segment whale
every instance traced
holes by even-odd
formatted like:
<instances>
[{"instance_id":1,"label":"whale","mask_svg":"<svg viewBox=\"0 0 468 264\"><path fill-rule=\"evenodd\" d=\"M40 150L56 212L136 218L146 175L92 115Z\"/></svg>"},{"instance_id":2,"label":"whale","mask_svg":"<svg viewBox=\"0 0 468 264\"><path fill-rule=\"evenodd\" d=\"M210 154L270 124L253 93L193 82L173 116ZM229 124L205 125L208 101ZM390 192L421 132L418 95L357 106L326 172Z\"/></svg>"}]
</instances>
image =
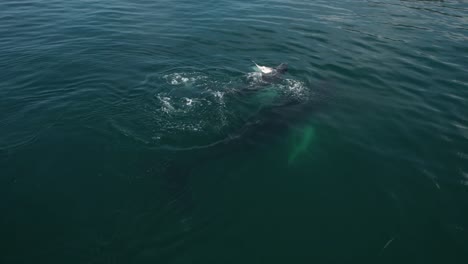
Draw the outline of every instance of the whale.
<instances>
[{"instance_id":1,"label":"whale","mask_svg":"<svg viewBox=\"0 0 468 264\"><path fill-rule=\"evenodd\" d=\"M309 123L311 113L315 113L326 106L328 85L320 84L314 84L314 96L304 100L297 97L281 96L276 88L289 85L288 79L282 77L288 72L288 63L282 63L274 67L260 65L254 62L257 72L248 74L251 78L246 81L241 78L225 96L234 98L234 102L242 104L242 110L245 114L239 124L230 127L226 134L215 141L205 145L183 148L168 148L169 152L160 155L164 161L164 166L158 173L162 190L167 196L167 202L179 215L180 219L190 219L197 205L192 190L192 179L201 175L208 168L219 169L222 174L222 166L217 168L217 164L222 164L231 158L249 154L256 151L260 148L279 142L288 141L288 147L284 153L284 166L294 167L306 160L312 152L319 139L319 131ZM190 224L190 220L180 223L181 228ZM247 111L249 107L255 110ZM149 166L154 166L152 160ZM265 105L265 107L256 107L260 105Z\"/></svg>"}]
</instances>

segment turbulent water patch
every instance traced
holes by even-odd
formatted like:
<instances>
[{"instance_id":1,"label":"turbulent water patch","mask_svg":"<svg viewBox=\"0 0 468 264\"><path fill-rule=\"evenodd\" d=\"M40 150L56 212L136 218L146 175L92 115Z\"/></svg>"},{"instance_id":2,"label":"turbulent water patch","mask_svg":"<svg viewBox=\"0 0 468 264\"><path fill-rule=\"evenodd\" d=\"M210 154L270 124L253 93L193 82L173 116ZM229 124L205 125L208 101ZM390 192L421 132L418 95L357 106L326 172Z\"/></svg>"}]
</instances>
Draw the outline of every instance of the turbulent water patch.
<instances>
[{"instance_id":1,"label":"turbulent water patch","mask_svg":"<svg viewBox=\"0 0 468 264\"><path fill-rule=\"evenodd\" d=\"M247 120L257 113L261 109L266 109L280 102L291 100L299 100L306 101L308 97L308 89L303 82L290 78L281 79L278 83L269 83L262 81L257 72L251 72L236 78L192 71L180 71L161 75L159 79L154 79L154 84L158 85L154 95L155 100L151 100L152 104L147 104L148 112L151 116L152 123L147 123L156 134L150 138L157 144L162 143L171 138L176 137L178 142L186 142L182 138L192 139L197 138L201 140L198 144L209 144L213 142L203 140L210 135L211 140L219 140L239 130ZM175 143L170 140L172 147L190 147L184 143ZM214 133L218 136L213 137Z\"/></svg>"},{"instance_id":2,"label":"turbulent water patch","mask_svg":"<svg viewBox=\"0 0 468 264\"><path fill-rule=\"evenodd\" d=\"M207 78L208 77L204 75L199 73L193 72L189 72L191 73L175 73L164 75L163 77L169 84L174 85L185 85L189 86L193 85L201 80L203 80Z\"/></svg>"}]
</instances>

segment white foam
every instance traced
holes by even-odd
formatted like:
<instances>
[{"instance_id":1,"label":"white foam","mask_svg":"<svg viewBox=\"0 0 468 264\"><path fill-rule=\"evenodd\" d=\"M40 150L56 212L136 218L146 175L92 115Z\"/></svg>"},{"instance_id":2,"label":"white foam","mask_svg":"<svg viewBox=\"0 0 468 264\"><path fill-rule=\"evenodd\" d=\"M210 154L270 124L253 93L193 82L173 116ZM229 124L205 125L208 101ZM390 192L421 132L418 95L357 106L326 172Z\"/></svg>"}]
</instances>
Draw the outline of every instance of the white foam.
<instances>
[{"instance_id":1,"label":"white foam","mask_svg":"<svg viewBox=\"0 0 468 264\"><path fill-rule=\"evenodd\" d=\"M169 84L174 85L186 85L194 83L199 80L204 79L208 78L207 77L199 73L171 73L173 74L168 74L163 76L163 77Z\"/></svg>"},{"instance_id":2,"label":"white foam","mask_svg":"<svg viewBox=\"0 0 468 264\"><path fill-rule=\"evenodd\" d=\"M257 72L253 72L247 73L247 79L257 83L262 82L263 82L262 75L262 74L263 73L255 71Z\"/></svg>"},{"instance_id":3,"label":"white foam","mask_svg":"<svg viewBox=\"0 0 468 264\"><path fill-rule=\"evenodd\" d=\"M291 91L296 92L302 92L304 89L304 85L301 81L290 79L286 79L287 84L287 88Z\"/></svg>"},{"instance_id":4,"label":"white foam","mask_svg":"<svg viewBox=\"0 0 468 264\"><path fill-rule=\"evenodd\" d=\"M308 97L307 90L305 85L302 81L291 79L287 79L283 80L285 81L284 85L282 85L282 88L286 90L286 93L296 98L306 100Z\"/></svg>"},{"instance_id":5,"label":"white foam","mask_svg":"<svg viewBox=\"0 0 468 264\"><path fill-rule=\"evenodd\" d=\"M224 93L219 91L215 91L214 93L213 91L214 96L221 100L223 99L224 95Z\"/></svg>"},{"instance_id":6,"label":"white foam","mask_svg":"<svg viewBox=\"0 0 468 264\"><path fill-rule=\"evenodd\" d=\"M184 98L186 102L186 104L184 105L188 106L192 106L194 101L194 99L184 97L186 98Z\"/></svg>"},{"instance_id":7,"label":"white foam","mask_svg":"<svg viewBox=\"0 0 468 264\"><path fill-rule=\"evenodd\" d=\"M159 94L158 93L157 98L161 101L162 105L161 110L164 112L169 114L170 113L174 111L175 111L175 109L170 102L171 100L171 98L170 97L162 96Z\"/></svg>"}]
</instances>

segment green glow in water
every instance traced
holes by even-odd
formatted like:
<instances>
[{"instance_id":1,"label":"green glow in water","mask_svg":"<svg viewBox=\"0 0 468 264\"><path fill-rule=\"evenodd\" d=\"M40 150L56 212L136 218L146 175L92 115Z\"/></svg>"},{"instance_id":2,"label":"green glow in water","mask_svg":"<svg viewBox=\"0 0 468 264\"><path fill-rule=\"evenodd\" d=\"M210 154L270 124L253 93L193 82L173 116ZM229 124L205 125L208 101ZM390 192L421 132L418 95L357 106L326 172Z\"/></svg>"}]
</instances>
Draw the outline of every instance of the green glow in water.
<instances>
[{"instance_id":1,"label":"green glow in water","mask_svg":"<svg viewBox=\"0 0 468 264\"><path fill-rule=\"evenodd\" d=\"M308 152L309 151L311 146L315 140L316 137L315 128L309 125L302 129L300 134L293 134L293 144L294 144L292 149L289 153L288 164L291 165L302 155Z\"/></svg>"}]
</instances>

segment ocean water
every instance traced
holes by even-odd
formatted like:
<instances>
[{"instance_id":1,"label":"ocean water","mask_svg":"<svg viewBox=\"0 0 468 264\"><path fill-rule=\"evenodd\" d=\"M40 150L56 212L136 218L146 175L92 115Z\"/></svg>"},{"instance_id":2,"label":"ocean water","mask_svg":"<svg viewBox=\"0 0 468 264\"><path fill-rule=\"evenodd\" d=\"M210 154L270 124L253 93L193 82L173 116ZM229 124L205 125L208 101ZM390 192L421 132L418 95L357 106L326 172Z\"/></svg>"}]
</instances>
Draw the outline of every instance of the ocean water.
<instances>
[{"instance_id":1,"label":"ocean water","mask_svg":"<svg viewBox=\"0 0 468 264\"><path fill-rule=\"evenodd\" d=\"M0 2L0 263L363 263L468 263L468 2L461 0L436 1L360 0L328 1L280 0L229 1L151 0L4 0ZM276 81L264 81L252 62L272 67L284 62L289 64L289 71Z\"/></svg>"}]
</instances>

